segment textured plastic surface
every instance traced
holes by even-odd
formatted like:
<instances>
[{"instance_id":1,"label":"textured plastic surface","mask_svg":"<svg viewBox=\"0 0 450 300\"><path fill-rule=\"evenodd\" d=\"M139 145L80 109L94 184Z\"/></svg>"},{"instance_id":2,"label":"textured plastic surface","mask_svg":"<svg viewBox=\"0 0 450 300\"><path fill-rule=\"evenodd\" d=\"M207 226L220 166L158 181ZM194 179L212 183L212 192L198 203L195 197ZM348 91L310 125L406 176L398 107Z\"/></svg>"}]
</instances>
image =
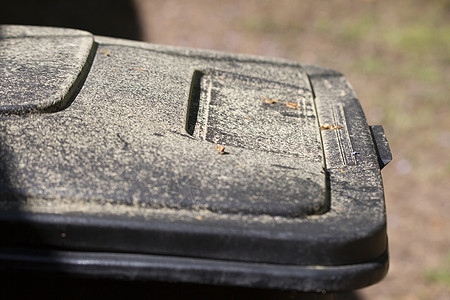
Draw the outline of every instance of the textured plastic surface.
<instances>
[{"instance_id":1,"label":"textured plastic surface","mask_svg":"<svg viewBox=\"0 0 450 300\"><path fill-rule=\"evenodd\" d=\"M66 106L75 92L84 71L88 64L89 57L93 48L93 36L86 32L64 29L57 29L14 26L2 26L0 30L0 71L1 75L0 88L0 113L22 114L33 111L54 111Z\"/></svg>"},{"instance_id":2,"label":"textured plastic surface","mask_svg":"<svg viewBox=\"0 0 450 300\"><path fill-rule=\"evenodd\" d=\"M205 283L271 287L307 291L325 289L353 289L376 282L384 276L387 266L387 243L383 191L377 155L371 133L354 92L342 75L334 71L280 60L160 46L94 36L83 32L42 29L53 43L61 37L66 44L81 37L96 41L86 50L87 41L72 49L71 55L81 59L70 63L56 59L52 64L73 65L70 84L63 78L56 80L55 86L74 93L56 99L46 84L25 102L21 93L4 98L8 108L1 111L0 160L0 219L4 262L21 260L16 257L8 261L9 249L22 249L25 262L33 249L49 249L71 258L57 263L82 274L83 253L93 256L105 276L130 276L138 273L143 277ZM10 70L22 58L10 55L14 39L18 45L26 45L20 38L10 38L0 37L1 68ZM14 32L23 39L34 40L40 28L19 27L2 27L2 32ZM113 262L94 253L111 253L127 271L119 271ZM1 89L9 89L11 79L22 76L13 72L7 80L1 79ZM147 271L164 260L165 271ZM40 77L45 81L55 79L50 69ZM31 79L35 69L26 67L23 71ZM55 100L68 98L64 105L54 106ZM339 283L330 286L330 278L340 277ZM134 262L134 258L148 262L144 265ZM29 86L40 86L32 81Z\"/></svg>"}]
</instances>

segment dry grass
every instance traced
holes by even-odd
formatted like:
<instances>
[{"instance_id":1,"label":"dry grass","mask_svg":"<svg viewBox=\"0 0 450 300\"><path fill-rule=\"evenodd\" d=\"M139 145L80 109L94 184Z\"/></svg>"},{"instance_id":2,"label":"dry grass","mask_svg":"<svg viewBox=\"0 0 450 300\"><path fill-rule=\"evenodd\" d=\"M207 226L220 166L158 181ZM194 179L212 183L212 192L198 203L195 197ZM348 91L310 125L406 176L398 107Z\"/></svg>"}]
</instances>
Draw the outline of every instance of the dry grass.
<instances>
[{"instance_id":1,"label":"dry grass","mask_svg":"<svg viewBox=\"0 0 450 300\"><path fill-rule=\"evenodd\" d=\"M359 292L360 297L366 299L450 299L449 265L450 247L450 192L446 185L450 182L450 92L450 1L361 1L259 1L255 0L239 1L156 1L136 0L146 40L150 42L289 58L306 63L329 67L343 72L355 88L371 124L384 124L396 160L383 171L388 211L391 263L390 273L384 281Z\"/></svg>"}]
</instances>

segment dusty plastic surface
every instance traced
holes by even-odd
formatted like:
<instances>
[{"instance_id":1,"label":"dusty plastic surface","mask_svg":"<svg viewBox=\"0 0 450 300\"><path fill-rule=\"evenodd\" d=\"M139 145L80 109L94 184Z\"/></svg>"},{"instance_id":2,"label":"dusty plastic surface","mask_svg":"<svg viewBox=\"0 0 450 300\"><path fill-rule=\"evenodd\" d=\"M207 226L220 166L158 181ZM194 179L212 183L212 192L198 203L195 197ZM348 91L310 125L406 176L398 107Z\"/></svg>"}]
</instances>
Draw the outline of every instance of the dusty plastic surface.
<instances>
[{"instance_id":1,"label":"dusty plastic surface","mask_svg":"<svg viewBox=\"0 0 450 300\"><path fill-rule=\"evenodd\" d=\"M93 45L93 36L86 32L63 29L57 29L13 26L8 27L4 26L0 28L0 59L1 63L0 68L2 78L0 92L0 113L19 114L34 111L48 112L58 110L66 106L78 87L81 73L86 72L87 64Z\"/></svg>"},{"instance_id":2,"label":"dusty plastic surface","mask_svg":"<svg viewBox=\"0 0 450 300\"><path fill-rule=\"evenodd\" d=\"M383 190L377 154L371 133L353 90L342 75L334 71L280 60L168 47L93 36L81 31L22 27L0 27L0 68L7 76L1 78L0 193L0 218L4 261L27 264L26 255L15 255L17 249L44 249L41 257L83 274L83 251L92 268L102 270L105 276L120 276L219 284L292 289L305 291L354 289L379 281L387 271L387 242ZM43 42L30 47L30 39Z\"/></svg>"}]
</instances>

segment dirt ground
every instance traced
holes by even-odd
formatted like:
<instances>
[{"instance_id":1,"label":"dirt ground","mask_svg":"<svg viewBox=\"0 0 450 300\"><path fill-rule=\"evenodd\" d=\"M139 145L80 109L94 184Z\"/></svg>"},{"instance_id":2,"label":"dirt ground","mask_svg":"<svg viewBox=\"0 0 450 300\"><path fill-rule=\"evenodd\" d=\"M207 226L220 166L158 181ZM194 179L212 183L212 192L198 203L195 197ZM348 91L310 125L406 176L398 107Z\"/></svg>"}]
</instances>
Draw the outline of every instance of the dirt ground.
<instances>
[{"instance_id":1,"label":"dirt ground","mask_svg":"<svg viewBox=\"0 0 450 300\"><path fill-rule=\"evenodd\" d=\"M143 26L143 40L156 43L288 58L305 63L329 67L343 72L350 81L358 94L370 124L383 124L391 144L394 161L383 170L388 216L388 228L390 247L390 271L382 283L357 291L358 299L450 299L450 172L450 98L450 1L256 1L162 1L135 0L140 21Z\"/></svg>"},{"instance_id":2,"label":"dirt ground","mask_svg":"<svg viewBox=\"0 0 450 300\"><path fill-rule=\"evenodd\" d=\"M175 0L138 0L120 1L108 0L52 1L15 0L4 3L0 12L0 23L61 26L85 29L97 34L144 40L148 42L286 58L309 64L314 64L338 70L346 75L356 91L370 124L383 124L395 159L383 171L387 208L391 266L388 275L382 282L357 292L353 299L450 299L450 158L450 0L444 0L341 0L320 1L268 0L225 1Z\"/></svg>"}]
</instances>

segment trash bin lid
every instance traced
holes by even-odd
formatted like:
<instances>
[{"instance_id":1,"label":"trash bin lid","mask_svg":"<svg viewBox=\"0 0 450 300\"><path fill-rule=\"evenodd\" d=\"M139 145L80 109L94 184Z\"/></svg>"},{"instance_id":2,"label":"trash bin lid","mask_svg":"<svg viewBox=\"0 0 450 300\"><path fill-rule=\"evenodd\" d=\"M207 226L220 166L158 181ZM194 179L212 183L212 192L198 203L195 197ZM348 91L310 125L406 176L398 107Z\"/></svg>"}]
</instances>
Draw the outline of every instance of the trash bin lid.
<instances>
[{"instance_id":1,"label":"trash bin lid","mask_svg":"<svg viewBox=\"0 0 450 300\"><path fill-rule=\"evenodd\" d=\"M76 79L86 65L86 61L93 45L93 36L86 32L65 29L61 29L15 26L1 26L0 31L0 38L1 68L2 74L0 94L0 113L22 113L30 111L46 111L57 110L65 104L72 93L71 89L77 87Z\"/></svg>"},{"instance_id":2,"label":"trash bin lid","mask_svg":"<svg viewBox=\"0 0 450 300\"><path fill-rule=\"evenodd\" d=\"M29 251L57 250L77 267L88 256L96 263L108 265L103 273L111 275L126 271L113 264L122 259L129 271L144 277L207 283L229 284L310 290L328 284L327 288L342 289L370 284L384 277L387 264L387 248L383 191L376 149L371 132L354 92L342 75L334 71L280 60L161 46L94 36L78 30L16 26L2 26L0 32L0 68L3 74L0 83L0 171L2 246ZM354 266L342 280L331 283L330 274L350 265ZM316 278L313 284L298 280L301 276L312 277ZM368 274L364 280L354 278L362 272ZM141 260L157 264L144 267ZM180 267L185 273L171 274ZM268 276L267 265L273 274Z\"/></svg>"}]
</instances>

